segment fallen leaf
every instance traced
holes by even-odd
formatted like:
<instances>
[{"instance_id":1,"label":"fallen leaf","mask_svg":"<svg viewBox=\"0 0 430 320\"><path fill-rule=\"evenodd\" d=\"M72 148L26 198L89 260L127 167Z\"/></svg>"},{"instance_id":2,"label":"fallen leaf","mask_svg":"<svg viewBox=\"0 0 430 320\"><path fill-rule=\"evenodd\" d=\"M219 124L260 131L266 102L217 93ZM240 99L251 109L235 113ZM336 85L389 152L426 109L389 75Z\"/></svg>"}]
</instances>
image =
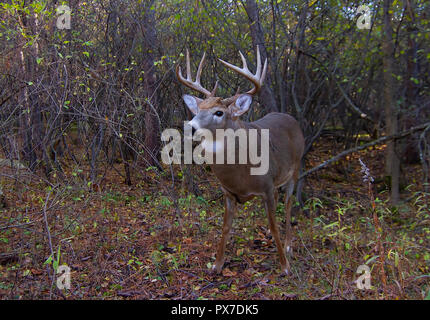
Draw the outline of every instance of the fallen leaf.
<instances>
[{"instance_id":1,"label":"fallen leaf","mask_svg":"<svg viewBox=\"0 0 430 320\"><path fill-rule=\"evenodd\" d=\"M32 274L35 275L40 275L44 272L43 271L36 269L31 269Z\"/></svg>"},{"instance_id":2,"label":"fallen leaf","mask_svg":"<svg viewBox=\"0 0 430 320\"><path fill-rule=\"evenodd\" d=\"M230 268L225 268L224 270L223 268L222 274L227 277L232 277L237 275L237 272L235 272L229 269Z\"/></svg>"}]
</instances>

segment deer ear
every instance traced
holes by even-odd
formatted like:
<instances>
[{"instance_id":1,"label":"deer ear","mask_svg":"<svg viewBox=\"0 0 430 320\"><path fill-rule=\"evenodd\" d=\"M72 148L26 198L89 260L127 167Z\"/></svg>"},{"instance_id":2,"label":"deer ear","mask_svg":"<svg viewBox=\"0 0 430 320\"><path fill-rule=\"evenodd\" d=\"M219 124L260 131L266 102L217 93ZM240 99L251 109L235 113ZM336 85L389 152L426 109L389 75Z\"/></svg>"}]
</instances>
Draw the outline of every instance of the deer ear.
<instances>
[{"instance_id":1,"label":"deer ear","mask_svg":"<svg viewBox=\"0 0 430 320\"><path fill-rule=\"evenodd\" d=\"M198 104L203 100L194 96L185 94L183 97L183 99L189 110L195 115L199 112Z\"/></svg>"},{"instance_id":2,"label":"deer ear","mask_svg":"<svg viewBox=\"0 0 430 320\"><path fill-rule=\"evenodd\" d=\"M252 102L252 98L250 95L246 94L241 94L236 100L232 107L232 115L236 117L240 116L248 111L250 106Z\"/></svg>"}]
</instances>

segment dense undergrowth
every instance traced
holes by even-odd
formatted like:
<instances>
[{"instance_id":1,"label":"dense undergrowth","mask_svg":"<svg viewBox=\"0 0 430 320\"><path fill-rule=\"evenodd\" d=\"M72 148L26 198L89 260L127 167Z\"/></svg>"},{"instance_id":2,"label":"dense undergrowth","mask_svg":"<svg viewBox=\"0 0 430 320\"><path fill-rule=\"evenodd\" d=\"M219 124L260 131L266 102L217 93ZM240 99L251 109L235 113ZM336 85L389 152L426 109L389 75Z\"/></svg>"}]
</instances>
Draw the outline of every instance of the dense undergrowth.
<instances>
[{"instance_id":1,"label":"dense undergrowth","mask_svg":"<svg viewBox=\"0 0 430 320\"><path fill-rule=\"evenodd\" d=\"M69 182L50 185L22 174L19 180L9 179L13 172L1 176L8 207L0 209L0 298L6 299L284 299L430 299L430 224L429 195L420 190L420 165L406 167L408 185L402 196L404 201L396 207L389 206L385 184L381 182L383 149L375 149L355 154L332 166L308 177L305 192L307 199L303 211L295 207L293 213L293 255L289 258L293 273L287 277L280 275L278 257L267 225L267 221L260 199L255 199L242 205L234 221L232 237L227 247L226 262L222 275L211 275L209 271L215 259L216 246L221 232L223 204L218 184L214 176L199 167L194 167L197 183L202 192L202 196L196 196L182 189L180 167L174 167L175 181L172 186L170 171L162 175L151 169L146 171L144 176L135 175L133 187L126 186L116 170L111 170L102 183L96 187L81 181L86 169L65 171ZM59 291L55 285L54 271L62 263L71 267L71 288ZM371 288L362 290L357 288L357 268L364 264L371 269ZM307 166L311 167L329 156L330 145L321 144L308 156ZM363 181L359 156L368 167L376 182L369 185ZM283 205L278 203L277 217L284 235Z\"/></svg>"}]
</instances>

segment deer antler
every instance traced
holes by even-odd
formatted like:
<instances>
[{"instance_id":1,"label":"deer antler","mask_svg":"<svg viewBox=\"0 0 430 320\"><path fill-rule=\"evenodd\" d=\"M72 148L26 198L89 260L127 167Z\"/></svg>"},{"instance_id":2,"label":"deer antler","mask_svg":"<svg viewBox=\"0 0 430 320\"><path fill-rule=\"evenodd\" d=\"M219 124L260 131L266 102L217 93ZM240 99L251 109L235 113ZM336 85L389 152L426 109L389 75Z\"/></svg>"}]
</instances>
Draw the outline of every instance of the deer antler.
<instances>
[{"instance_id":1,"label":"deer antler","mask_svg":"<svg viewBox=\"0 0 430 320\"><path fill-rule=\"evenodd\" d=\"M239 51L243 64L242 68L233 65L221 59L218 60L222 63L227 67L231 69L239 74L243 76L254 84L254 88L245 93L252 95L256 94L260 89L263 84L266 75L267 69L267 57L265 60L263 68L262 67L259 46L257 46L257 69L255 74L252 74L248 68L246 60L242 53ZM234 101L238 97L239 93L237 92L233 97L227 98L223 100L223 104L228 104Z\"/></svg>"},{"instance_id":2,"label":"deer antler","mask_svg":"<svg viewBox=\"0 0 430 320\"><path fill-rule=\"evenodd\" d=\"M181 69L178 63L176 70L176 74L179 81L186 86L203 94L207 97L214 97L218 84L218 80L216 83L211 93L210 91L209 91L202 86L200 82L200 78L203 66L206 53L204 53L199 65L197 72L195 81L192 80L190 62L189 52L187 48L186 53L187 76L186 79L182 76Z\"/></svg>"}]
</instances>

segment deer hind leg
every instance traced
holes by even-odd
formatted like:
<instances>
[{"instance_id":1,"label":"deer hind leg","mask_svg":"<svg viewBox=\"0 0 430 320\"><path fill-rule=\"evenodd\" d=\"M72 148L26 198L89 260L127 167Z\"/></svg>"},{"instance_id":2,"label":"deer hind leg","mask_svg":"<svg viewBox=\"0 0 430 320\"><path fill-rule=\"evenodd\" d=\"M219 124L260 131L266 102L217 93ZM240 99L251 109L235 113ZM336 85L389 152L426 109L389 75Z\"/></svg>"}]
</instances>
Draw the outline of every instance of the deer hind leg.
<instances>
[{"instance_id":1,"label":"deer hind leg","mask_svg":"<svg viewBox=\"0 0 430 320\"><path fill-rule=\"evenodd\" d=\"M277 188L275 188L274 191L274 198L275 202L275 206L276 208L278 203L279 197L279 193Z\"/></svg>"},{"instance_id":2,"label":"deer hind leg","mask_svg":"<svg viewBox=\"0 0 430 320\"><path fill-rule=\"evenodd\" d=\"M278 253L280 260L282 271L288 275L290 270L290 266L288 261L286 258L285 253L283 249L282 243L280 239L278 227L276 222L276 218L275 214L276 210L276 205L274 192L273 191L265 196L265 202L269 225L270 230L275 241Z\"/></svg>"},{"instance_id":3,"label":"deer hind leg","mask_svg":"<svg viewBox=\"0 0 430 320\"><path fill-rule=\"evenodd\" d=\"M286 253L291 255L292 253L292 237L291 216L292 199L291 197L293 193L294 189L294 184L295 184L293 180L290 180L286 185L286 190L284 202L285 203L286 225L286 235L284 247Z\"/></svg>"},{"instance_id":4,"label":"deer hind leg","mask_svg":"<svg viewBox=\"0 0 430 320\"><path fill-rule=\"evenodd\" d=\"M226 194L224 195L225 201L225 210L223 220L223 226L221 239L219 243L216 257L216 261L213 269L218 273L220 273L222 269L225 259L225 254L226 244L228 240L230 233L231 228L234 215L236 211L236 200Z\"/></svg>"}]
</instances>

